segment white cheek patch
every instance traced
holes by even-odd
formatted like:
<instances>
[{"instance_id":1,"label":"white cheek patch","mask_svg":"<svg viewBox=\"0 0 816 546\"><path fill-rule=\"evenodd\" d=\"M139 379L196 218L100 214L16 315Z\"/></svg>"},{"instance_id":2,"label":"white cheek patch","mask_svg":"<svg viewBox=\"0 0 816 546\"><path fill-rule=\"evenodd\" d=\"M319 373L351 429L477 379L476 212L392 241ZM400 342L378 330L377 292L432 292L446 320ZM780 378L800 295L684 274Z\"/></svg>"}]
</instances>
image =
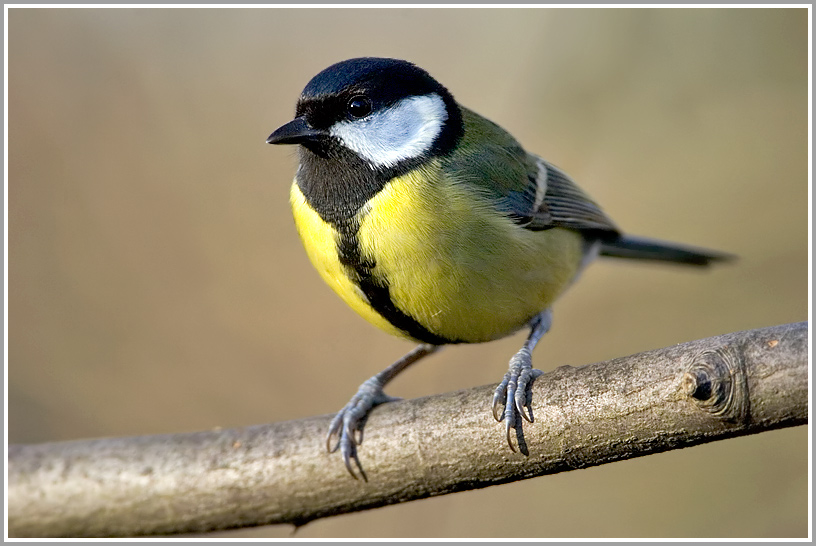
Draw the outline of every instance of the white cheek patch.
<instances>
[{"instance_id":1,"label":"white cheek patch","mask_svg":"<svg viewBox=\"0 0 816 546\"><path fill-rule=\"evenodd\" d=\"M376 112L364 119L338 122L330 130L330 134L340 139L345 146L366 160L374 167L391 167L403 160L420 156L430 148L441 131L447 115L444 101L437 93L427 95L411 97L400 101L388 109Z\"/></svg>"}]
</instances>

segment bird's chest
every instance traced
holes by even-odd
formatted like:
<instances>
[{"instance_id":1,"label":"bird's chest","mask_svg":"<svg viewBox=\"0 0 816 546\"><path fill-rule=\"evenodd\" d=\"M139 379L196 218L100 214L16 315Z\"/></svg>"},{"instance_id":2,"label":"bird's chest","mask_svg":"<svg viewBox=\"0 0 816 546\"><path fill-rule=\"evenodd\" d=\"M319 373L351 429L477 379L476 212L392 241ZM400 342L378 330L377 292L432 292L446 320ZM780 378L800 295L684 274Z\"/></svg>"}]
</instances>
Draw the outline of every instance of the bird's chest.
<instances>
[{"instance_id":1,"label":"bird's chest","mask_svg":"<svg viewBox=\"0 0 816 546\"><path fill-rule=\"evenodd\" d=\"M580 252L577 235L560 229L534 233L519 227L492 209L489 203L465 187L428 177L428 173L413 171L389 182L361 208L349 223L341 226L326 223L308 204L295 184L292 190L292 205L298 230L311 260L325 281L353 308L366 319L389 332L428 341L428 337L409 332L427 332L449 341L486 341L512 333L552 302L574 273L574 264L562 264L561 274L553 275L553 264L546 264L546 246L564 240ZM577 263L576 257L570 256L569 261Z\"/></svg>"},{"instance_id":2,"label":"bird's chest","mask_svg":"<svg viewBox=\"0 0 816 546\"><path fill-rule=\"evenodd\" d=\"M412 172L389 183L361 209L357 238L362 255L374 263L373 274L388 283L391 299L397 306L431 331L449 339L469 342L490 340L509 334L523 326L530 318L551 304L573 276L580 256L580 238L576 233L558 229L535 233L520 227L498 212L489 201L467 186L425 176L420 172Z\"/></svg>"}]
</instances>

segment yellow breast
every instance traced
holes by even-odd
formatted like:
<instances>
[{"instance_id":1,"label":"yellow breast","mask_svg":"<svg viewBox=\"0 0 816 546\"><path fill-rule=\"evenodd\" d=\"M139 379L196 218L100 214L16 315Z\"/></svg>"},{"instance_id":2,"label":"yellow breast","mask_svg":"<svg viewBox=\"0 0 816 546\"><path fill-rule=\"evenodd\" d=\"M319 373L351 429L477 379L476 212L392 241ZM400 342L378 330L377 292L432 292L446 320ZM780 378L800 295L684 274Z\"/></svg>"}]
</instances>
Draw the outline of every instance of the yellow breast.
<instances>
[{"instance_id":1,"label":"yellow breast","mask_svg":"<svg viewBox=\"0 0 816 546\"><path fill-rule=\"evenodd\" d=\"M582 258L583 244L580 233L558 228L542 231L530 231L497 214L488 201L468 186L441 177L432 164L391 181L364 206L357 216L359 227L357 234L361 255L374 263L373 275L388 284L393 303L431 332L444 338L461 342L483 342L509 335L525 325L529 319L548 307L574 278ZM354 309L373 324L393 334L410 337L393 326L374 310L337 258L337 232L309 207L296 184L292 186L291 199L297 227L312 262L326 282Z\"/></svg>"},{"instance_id":2,"label":"yellow breast","mask_svg":"<svg viewBox=\"0 0 816 546\"><path fill-rule=\"evenodd\" d=\"M404 336L403 332L394 327L370 306L367 299L357 285L352 282L345 267L339 262L337 247L339 234L331 225L323 220L309 205L295 182L290 188L290 201L296 226L310 261L327 284L353 309L372 324L394 335Z\"/></svg>"}]
</instances>

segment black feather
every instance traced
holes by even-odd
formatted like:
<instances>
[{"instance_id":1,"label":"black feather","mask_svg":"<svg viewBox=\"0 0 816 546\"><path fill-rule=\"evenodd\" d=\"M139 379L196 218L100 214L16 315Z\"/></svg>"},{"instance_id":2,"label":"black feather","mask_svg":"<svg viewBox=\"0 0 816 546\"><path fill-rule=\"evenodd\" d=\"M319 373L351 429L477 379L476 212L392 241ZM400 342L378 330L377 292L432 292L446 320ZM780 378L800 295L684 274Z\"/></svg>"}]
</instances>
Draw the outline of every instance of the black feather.
<instances>
[{"instance_id":1,"label":"black feather","mask_svg":"<svg viewBox=\"0 0 816 546\"><path fill-rule=\"evenodd\" d=\"M632 259L656 261L698 266L708 266L715 262L721 262L735 259L735 256L729 254L647 238L628 236L622 236L617 239L602 241L599 254L603 256Z\"/></svg>"}]
</instances>

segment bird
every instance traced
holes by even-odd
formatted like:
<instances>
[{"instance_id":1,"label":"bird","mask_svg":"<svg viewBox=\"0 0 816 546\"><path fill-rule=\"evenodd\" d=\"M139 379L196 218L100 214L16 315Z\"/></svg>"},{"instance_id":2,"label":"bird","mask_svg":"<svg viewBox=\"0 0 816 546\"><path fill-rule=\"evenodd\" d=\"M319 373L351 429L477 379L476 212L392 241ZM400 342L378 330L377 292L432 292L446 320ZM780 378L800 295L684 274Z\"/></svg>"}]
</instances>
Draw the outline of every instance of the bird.
<instances>
[{"instance_id":1,"label":"bird","mask_svg":"<svg viewBox=\"0 0 816 546\"><path fill-rule=\"evenodd\" d=\"M511 434L526 421L533 423L531 385L544 372L532 367L532 351L551 327L553 303L597 256L704 266L731 258L724 253L625 234L571 178L555 165L525 150L517 140L498 125L458 103L448 89L412 62L393 58L363 57L341 61L321 71L308 82L297 101L294 118L274 131L266 143L297 146L299 162L289 196L296 228L309 258L325 282L356 312L383 331L417 342L416 348L365 382L331 422L325 445L330 453L340 450L347 472L367 480L356 448L362 443L365 418L375 406L400 399L384 393L385 385L410 365L447 345L493 341L529 327L529 336L514 356L492 399L492 414L503 424L510 449L516 451Z\"/></svg>"}]
</instances>

